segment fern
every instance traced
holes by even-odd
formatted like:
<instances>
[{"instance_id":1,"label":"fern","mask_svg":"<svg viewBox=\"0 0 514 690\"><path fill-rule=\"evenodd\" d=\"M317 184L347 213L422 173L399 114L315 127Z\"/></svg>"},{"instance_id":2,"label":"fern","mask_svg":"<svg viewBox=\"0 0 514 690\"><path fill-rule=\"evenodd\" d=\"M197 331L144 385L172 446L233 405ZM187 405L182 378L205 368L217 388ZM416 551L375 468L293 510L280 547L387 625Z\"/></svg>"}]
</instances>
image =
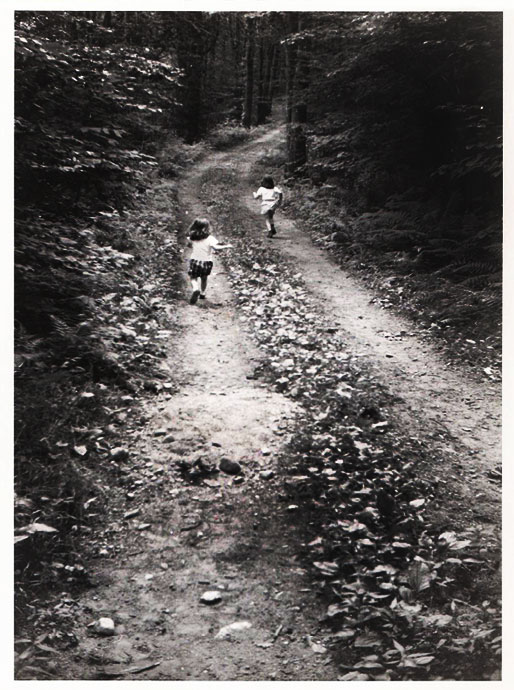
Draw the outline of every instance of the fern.
<instances>
[{"instance_id":1,"label":"fern","mask_svg":"<svg viewBox=\"0 0 514 690\"><path fill-rule=\"evenodd\" d=\"M454 268L453 273L454 276L468 276L475 277L490 274L494 274L498 269L496 262L485 262L476 261L472 262L466 262Z\"/></svg>"},{"instance_id":2,"label":"fern","mask_svg":"<svg viewBox=\"0 0 514 690\"><path fill-rule=\"evenodd\" d=\"M502 261L503 255L503 244L498 242L487 246L485 248L492 257L500 262Z\"/></svg>"},{"instance_id":3,"label":"fern","mask_svg":"<svg viewBox=\"0 0 514 690\"><path fill-rule=\"evenodd\" d=\"M460 284L471 289L476 290L482 290L486 288L492 288L493 282L490 275L474 275L460 282Z\"/></svg>"},{"instance_id":4,"label":"fern","mask_svg":"<svg viewBox=\"0 0 514 690\"><path fill-rule=\"evenodd\" d=\"M64 339L69 339L75 337L76 335L75 329L65 322L65 321L54 314L50 314L50 319L53 326L54 332Z\"/></svg>"}]
</instances>

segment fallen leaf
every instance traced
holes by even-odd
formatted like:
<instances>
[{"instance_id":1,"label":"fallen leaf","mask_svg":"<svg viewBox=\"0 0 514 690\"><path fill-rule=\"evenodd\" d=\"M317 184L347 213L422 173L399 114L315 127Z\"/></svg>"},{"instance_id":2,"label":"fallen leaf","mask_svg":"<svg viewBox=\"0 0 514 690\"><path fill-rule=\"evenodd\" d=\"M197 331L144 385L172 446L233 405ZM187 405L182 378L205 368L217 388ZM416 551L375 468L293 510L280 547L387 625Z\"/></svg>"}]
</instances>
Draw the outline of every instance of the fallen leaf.
<instances>
[{"instance_id":1,"label":"fallen leaf","mask_svg":"<svg viewBox=\"0 0 514 690\"><path fill-rule=\"evenodd\" d=\"M377 635L373 633L369 633L367 634L359 635L354 642L354 646L359 648L372 647L380 646L382 642L381 638Z\"/></svg>"},{"instance_id":2,"label":"fallen leaf","mask_svg":"<svg viewBox=\"0 0 514 690\"><path fill-rule=\"evenodd\" d=\"M339 565L334 562L313 562L313 565L318 569L325 574L329 575L333 575L337 573L339 569Z\"/></svg>"},{"instance_id":3,"label":"fallen leaf","mask_svg":"<svg viewBox=\"0 0 514 690\"><path fill-rule=\"evenodd\" d=\"M222 627L216 635L214 639L225 639L230 638L231 634L240 632L248 629L252 627L252 624L248 621L239 621Z\"/></svg>"},{"instance_id":4,"label":"fallen leaf","mask_svg":"<svg viewBox=\"0 0 514 690\"><path fill-rule=\"evenodd\" d=\"M342 676L338 677L338 680L343 681L366 681L370 679L369 675L358 671L352 671Z\"/></svg>"},{"instance_id":5,"label":"fallen leaf","mask_svg":"<svg viewBox=\"0 0 514 690\"><path fill-rule=\"evenodd\" d=\"M29 535L18 535L14 537L14 544L16 544L29 538Z\"/></svg>"},{"instance_id":6,"label":"fallen leaf","mask_svg":"<svg viewBox=\"0 0 514 690\"><path fill-rule=\"evenodd\" d=\"M24 532L33 533L41 532L48 533L54 533L59 531L55 528L47 525L46 524L34 522L24 528L22 528Z\"/></svg>"}]
</instances>

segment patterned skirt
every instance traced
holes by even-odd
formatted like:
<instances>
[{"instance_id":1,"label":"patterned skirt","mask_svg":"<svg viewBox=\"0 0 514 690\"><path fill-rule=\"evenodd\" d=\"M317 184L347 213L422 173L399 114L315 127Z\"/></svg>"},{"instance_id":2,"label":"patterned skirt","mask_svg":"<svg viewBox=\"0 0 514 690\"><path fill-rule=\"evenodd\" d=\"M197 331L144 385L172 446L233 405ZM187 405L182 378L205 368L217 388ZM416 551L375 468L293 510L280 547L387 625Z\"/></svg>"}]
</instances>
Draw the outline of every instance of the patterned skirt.
<instances>
[{"instance_id":1,"label":"patterned skirt","mask_svg":"<svg viewBox=\"0 0 514 690\"><path fill-rule=\"evenodd\" d=\"M213 261L202 261L191 259L188 272L188 275L193 279L209 276L212 270L213 266Z\"/></svg>"}]
</instances>

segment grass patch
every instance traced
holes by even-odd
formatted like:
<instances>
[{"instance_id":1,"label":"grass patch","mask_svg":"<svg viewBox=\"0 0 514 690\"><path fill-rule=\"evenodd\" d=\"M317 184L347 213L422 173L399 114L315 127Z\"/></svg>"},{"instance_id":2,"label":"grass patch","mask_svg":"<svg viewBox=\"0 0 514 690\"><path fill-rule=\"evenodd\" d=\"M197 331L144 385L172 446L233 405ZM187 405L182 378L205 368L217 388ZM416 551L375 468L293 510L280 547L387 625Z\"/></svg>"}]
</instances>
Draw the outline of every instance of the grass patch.
<instances>
[{"instance_id":1,"label":"grass patch","mask_svg":"<svg viewBox=\"0 0 514 690\"><path fill-rule=\"evenodd\" d=\"M156 153L156 157L158 164L158 173L160 177L167 178L176 178L185 172L187 167L199 159L205 153L206 147L204 142L199 142L190 146L177 137L170 136L166 141L164 145L160 147Z\"/></svg>"}]
</instances>

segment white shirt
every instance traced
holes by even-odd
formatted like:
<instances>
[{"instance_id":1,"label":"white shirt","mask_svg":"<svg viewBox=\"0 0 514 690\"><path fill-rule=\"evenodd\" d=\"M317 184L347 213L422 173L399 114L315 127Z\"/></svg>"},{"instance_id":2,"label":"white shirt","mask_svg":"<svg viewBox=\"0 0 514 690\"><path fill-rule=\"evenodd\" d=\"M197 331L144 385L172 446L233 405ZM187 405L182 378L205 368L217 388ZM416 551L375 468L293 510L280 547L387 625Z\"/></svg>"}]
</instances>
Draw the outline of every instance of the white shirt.
<instances>
[{"instance_id":1,"label":"white shirt","mask_svg":"<svg viewBox=\"0 0 514 690\"><path fill-rule=\"evenodd\" d=\"M191 240L193 246L193 250L190 259L201 261L208 261L212 260L213 247L216 247L219 243L217 239L213 235L209 235L208 237L202 240L195 241Z\"/></svg>"},{"instance_id":2,"label":"white shirt","mask_svg":"<svg viewBox=\"0 0 514 690\"><path fill-rule=\"evenodd\" d=\"M262 197L262 203L269 202L273 202L279 199L279 198L282 193L281 189L277 187L271 189L263 187L260 187L254 194L254 198Z\"/></svg>"}]
</instances>

